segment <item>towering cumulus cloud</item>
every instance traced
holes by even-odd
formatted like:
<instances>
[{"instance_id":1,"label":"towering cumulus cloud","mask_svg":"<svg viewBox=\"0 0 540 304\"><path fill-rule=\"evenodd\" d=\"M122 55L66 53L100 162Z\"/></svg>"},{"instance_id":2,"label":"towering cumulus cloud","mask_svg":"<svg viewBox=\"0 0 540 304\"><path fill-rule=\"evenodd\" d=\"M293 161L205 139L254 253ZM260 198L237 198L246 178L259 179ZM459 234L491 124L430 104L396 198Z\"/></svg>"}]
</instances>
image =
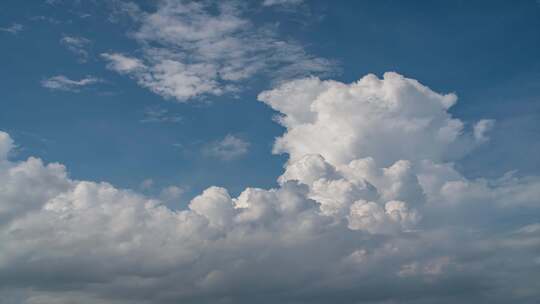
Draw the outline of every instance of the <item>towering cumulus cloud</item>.
<instances>
[{"instance_id":1,"label":"towering cumulus cloud","mask_svg":"<svg viewBox=\"0 0 540 304\"><path fill-rule=\"evenodd\" d=\"M226 189L212 186L192 200L187 210L171 210L156 200L105 183L71 180L61 164L45 164L35 157L19 162L10 161L7 154L14 144L7 133L0 133L0 298L3 303L395 303L533 303L539 297L540 267L540 201L540 179L536 177L516 177L509 174L497 179L466 179L452 163L488 139L494 121L485 120L469 125L451 116L447 110L458 100L454 94L442 95L413 80L394 73L386 73L382 79L370 74L351 84L309 78L285 83L273 90L261 93L259 99L281 113L278 120L287 130L275 143L274 153L288 153L289 159L276 189L247 188L237 197L231 197Z\"/></svg>"}]
</instances>

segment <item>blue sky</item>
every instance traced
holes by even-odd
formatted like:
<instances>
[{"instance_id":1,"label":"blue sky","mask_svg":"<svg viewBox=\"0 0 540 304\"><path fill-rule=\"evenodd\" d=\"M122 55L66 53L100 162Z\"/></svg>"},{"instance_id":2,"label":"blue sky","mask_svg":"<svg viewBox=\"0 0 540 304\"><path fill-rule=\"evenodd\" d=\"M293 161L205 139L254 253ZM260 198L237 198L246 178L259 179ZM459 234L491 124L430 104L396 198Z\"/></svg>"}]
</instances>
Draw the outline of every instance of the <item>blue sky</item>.
<instances>
[{"instance_id":1,"label":"blue sky","mask_svg":"<svg viewBox=\"0 0 540 304\"><path fill-rule=\"evenodd\" d=\"M125 15L112 20L111 6L105 3L61 1L57 3L6 1L0 14L0 24L5 27L20 23L24 28L18 33L2 32L2 69L4 110L1 114L1 129L11 132L19 145L18 158L36 154L48 161L58 161L67 165L73 178L109 181L122 187L135 188L145 179L153 179L158 187L177 184L189 187L193 194L215 183L238 192L248 185L266 187L274 185L286 156L270 155L272 141L284 131L270 119L275 113L256 100L256 94L270 85L263 80L251 78L249 87L233 95L204 97L204 103L179 103L164 98L138 86L130 79L106 69L106 62L98 55L111 51L137 53L138 46L128 35L135 27ZM450 1L445 3L385 1L329 4L324 1L311 1L301 8L252 9L258 23L271 23L282 37L299 41L311 54L336 61L332 79L351 82L368 73L380 75L386 71L395 71L416 79L441 92L457 92L460 102L451 111L467 122L486 117L497 118L504 127L497 131L488 147L464 161L475 165L464 167L471 174L499 174L515 169L525 173L538 172L540 158L528 152L526 162L523 153L531 147L538 149L538 101L540 62L537 54L540 43L540 6L534 1L509 2L505 1ZM202 145L222 138L232 133L251 143L249 153L230 161L211 159L199 153ZM76 81L90 75L102 81L76 92L48 90L40 84L41 80L60 74ZM164 122L141 123L145 110L166 110L182 119L178 123ZM64 36L89 39L82 47L87 57L84 62L60 41ZM505 161L494 169L491 164L503 155ZM151 9L153 3L142 1L141 6ZM515 133L528 134L516 138Z\"/></svg>"},{"instance_id":2,"label":"blue sky","mask_svg":"<svg viewBox=\"0 0 540 304\"><path fill-rule=\"evenodd\" d=\"M12 304L87 303L91 304L156 303L252 303L255 295L264 295L263 303L532 303L539 297L540 167L540 2L535 0L511 1L359 1L275 0L248 1L128 0L3 0L0 9L0 243L9 244L0 255L0 302ZM287 278L277 268L295 270ZM43 276L50 284L34 279Z\"/></svg>"}]
</instances>

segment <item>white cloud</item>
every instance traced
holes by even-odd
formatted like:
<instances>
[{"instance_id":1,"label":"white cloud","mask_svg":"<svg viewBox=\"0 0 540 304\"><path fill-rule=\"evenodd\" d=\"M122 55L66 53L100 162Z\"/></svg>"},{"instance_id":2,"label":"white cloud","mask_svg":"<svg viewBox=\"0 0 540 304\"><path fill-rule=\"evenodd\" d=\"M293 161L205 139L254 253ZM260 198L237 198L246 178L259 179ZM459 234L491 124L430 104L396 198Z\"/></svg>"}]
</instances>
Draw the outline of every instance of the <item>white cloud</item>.
<instances>
[{"instance_id":1,"label":"white cloud","mask_svg":"<svg viewBox=\"0 0 540 304\"><path fill-rule=\"evenodd\" d=\"M104 53L100 55L109 61L108 68L116 71L120 73L128 73L140 69L145 69L146 67L142 64L140 60L122 54L116 53Z\"/></svg>"},{"instance_id":2,"label":"white cloud","mask_svg":"<svg viewBox=\"0 0 540 304\"><path fill-rule=\"evenodd\" d=\"M247 153L250 145L250 143L243 139L234 135L228 134L222 139L218 141L213 142L207 145L203 149L203 153L209 156L219 158L223 160L231 160L239 157Z\"/></svg>"},{"instance_id":3,"label":"white cloud","mask_svg":"<svg viewBox=\"0 0 540 304\"><path fill-rule=\"evenodd\" d=\"M80 62L85 62L88 60L89 54L86 48L92 43L89 39L82 37L64 35L59 42L63 45L71 52L78 56Z\"/></svg>"},{"instance_id":4,"label":"white cloud","mask_svg":"<svg viewBox=\"0 0 540 304\"><path fill-rule=\"evenodd\" d=\"M13 23L12 25L5 27L0 27L0 31L1 31L16 35L24 29L24 26L20 24L16 23Z\"/></svg>"},{"instance_id":5,"label":"white cloud","mask_svg":"<svg viewBox=\"0 0 540 304\"><path fill-rule=\"evenodd\" d=\"M74 92L78 92L81 88L95 84L100 82L103 80L90 76L85 77L79 80L72 80L65 76L61 75L57 75L43 80L41 81L41 85L46 88L52 90L69 91Z\"/></svg>"},{"instance_id":6,"label":"white cloud","mask_svg":"<svg viewBox=\"0 0 540 304\"><path fill-rule=\"evenodd\" d=\"M474 137L477 141L482 142L488 141L490 139L489 138L486 133L487 133L493 128L495 124L495 120L489 119L485 119L477 122L474 126Z\"/></svg>"},{"instance_id":7,"label":"white cloud","mask_svg":"<svg viewBox=\"0 0 540 304\"><path fill-rule=\"evenodd\" d=\"M382 79L369 75L352 84L311 79L290 82L260 95L260 99L282 113L286 132L276 143L277 151L289 153L290 159L276 189L247 188L235 197L222 187L211 187L189 202L187 209L173 210L164 206L162 201L104 183L71 180L62 165L45 163L37 158L13 162L6 157L14 142L5 132L0 134L0 282L9 288L0 289L0 301L16 294L22 303L152 303L252 303L255 297L262 303L323 303L341 301L345 303L457 303L479 302L500 303L533 303L538 297L538 221L534 220L540 216L540 178L506 175L498 179L468 179L458 172L449 160L464 154L463 145L477 142L474 132L447 112L457 97L437 93L413 80L391 73ZM172 188L164 191L178 194L181 190Z\"/></svg>"},{"instance_id":8,"label":"white cloud","mask_svg":"<svg viewBox=\"0 0 540 304\"><path fill-rule=\"evenodd\" d=\"M335 71L335 64L331 61L308 54L298 41L280 39L275 29L270 26L260 26L245 17L246 6L233 1L224 1L214 5L207 2L165 0L158 3L157 11L146 13L137 8L137 14L130 14L138 23L140 28L132 35L140 44L143 55L138 58L113 52L101 54L107 60L109 69L131 76L142 86L166 98L170 98L182 102L205 95L221 95L238 90L238 84L261 74L269 74L275 81L299 77L309 74L327 74ZM131 4L130 12L134 11Z\"/></svg>"}]
</instances>

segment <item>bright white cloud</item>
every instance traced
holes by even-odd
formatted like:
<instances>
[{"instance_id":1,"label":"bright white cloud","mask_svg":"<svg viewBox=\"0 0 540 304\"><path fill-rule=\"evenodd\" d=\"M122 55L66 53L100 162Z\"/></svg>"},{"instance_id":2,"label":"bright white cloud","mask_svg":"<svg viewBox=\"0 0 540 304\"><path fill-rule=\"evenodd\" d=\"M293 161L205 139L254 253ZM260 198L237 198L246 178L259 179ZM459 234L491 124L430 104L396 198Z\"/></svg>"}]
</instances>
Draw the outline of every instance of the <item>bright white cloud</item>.
<instances>
[{"instance_id":1,"label":"bright white cloud","mask_svg":"<svg viewBox=\"0 0 540 304\"><path fill-rule=\"evenodd\" d=\"M128 73L140 69L146 68L140 60L122 54L116 53L104 53L100 55L109 61L108 68L116 71L120 73Z\"/></svg>"},{"instance_id":2,"label":"bright white cloud","mask_svg":"<svg viewBox=\"0 0 540 304\"><path fill-rule=\"evenodd\" d=\"M14 294L28 303L52 302L59 303L251 303L256 296L263 303L325 303L340 298L345 302L450 303L471 301L497 303L533 303L538 297L538 221L533 220L540 215L540 178L506 175L498 179L469 179L460 174L448 160L464 155L466 144L479 144L475 129L453 117L447 111L458 99L453 95L439 94L415 81L391 72L382 79L369 75L352 84L310 78L286 83L276 89L262 93L260 99L282 113L281 121L287 132L275 142L276 152L289 153L290 159L276 189L247 188L235 198L225 188L211 187L189 202L187 210L174 210L164 207L161 201L105 183L71 180L62 165L45 163L36 158L15 162L6 158L13 141L5 132L0 134L0 280L10 286L9 290L0 289L0 301Z\"/></svg>"},{"instance_id":3,"label":"bright white cloud","mask_svg":"<svg viewBox=\"0 0 540 304\"><path fill-rule=\"evenodd\" d=\"M144 110L144 118L139 121L145 123L180 123L183 119L181 115L172 112L166 109L157 107L150 107Z\"/></svg>"},{"instance_id":4,"label":"bright white cloud","mask_svg":"<svg viewBox=\"0 0 540 304\"><path fill-rule=\"evenodd\" d=\"M14 145L14 143L10 136L7 133L0 131L0 161L4 161L8 158L8 153L13 149Z\"/></svg>"},{"instance_id":5,"label":"bright white cloud","mask_svg":"<svg viewBox=\"0 0 540 304\"><path fill-rule=\"evenodd\" d=\"M488 141L490 139L487 135L488 132L493 128L495 124L495 120L489 119L485 119L477 122L474 126L474 137L477 141L482 142Z\"/></svg>"},{"instance_id":6,"label":"bright white cloud","mask_svg":"<svg viewBox=\"0 0 540 304\"><path fill-rule=\"evenodd\" d=\"M156 12L147 13L130 5L128 11L140 26L133 36L140 43L143 56L137 58L117 53L106 53L102 55L111 70L130 75L142 86L166 98L176 99L181 102L205 95L220 95L238 90L239 83L257 75L268 74L274 79L281 80L294 78L311 74L328 74L335 70L335 64L331 61L308 54L302 46L296 41L280 39L272 26L260 26L245 17L246 6L233 1L223 1L218 4L211 4L207 2L166 0L159 2ZM121 11L125 11L126 5L123 5Z\"/></svg>"},{"instance_id":7,"label":"bright white cloud","mask_svg":"<svg viewBox=\"0 0 540 304\"><path fill-rule=\"evenodd\" d=\"M66 91L77 92L82 88L88 86L101 82L103 80L90 76L85 77L79 80L73 80L63 75L58 75L42 80L41 85L46 88L52 90Z\"/></svg>"}]
</instances>

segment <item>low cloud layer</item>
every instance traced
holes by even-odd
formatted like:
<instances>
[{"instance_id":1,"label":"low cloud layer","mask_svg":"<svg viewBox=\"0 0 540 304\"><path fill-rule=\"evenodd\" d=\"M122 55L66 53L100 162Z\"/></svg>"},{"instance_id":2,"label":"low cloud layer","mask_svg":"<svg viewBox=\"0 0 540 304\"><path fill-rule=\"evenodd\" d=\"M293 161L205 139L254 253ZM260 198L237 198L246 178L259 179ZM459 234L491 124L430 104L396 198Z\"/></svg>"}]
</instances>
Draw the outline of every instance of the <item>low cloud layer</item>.
<instances>
[{"instance_id":1,"label":"low cloud layer","mask_svg":"<svg viewBox=\"0 0 540 304\"><path fill-rule=\"evenodd\" d=\"M131 35L140 43L142 56L136 56L119 52L108 52L102 54L110 69L134 78L138 84L166 98L182 102L206 95L221 95L240 91L239 84L246 85L246 81L264 72L273 80L282 80L310 75L332 74L335 70L335 63L329 60L310 55L298 41L280 39L275 25L262 25L245 17L248 6L235 1L222 1L215 5L204 1L160 1L155 12L145 12L133 3L124 3L116 10L130 16L139 28Z\"/></svg>"},{"instance_id":2,"label":"low cloud layer","mask_svg":"<svg viewBox=\"0 0 540 304\"><path fill-rule=\"evenodd\" d=\"M309 78L285 83L273 90L261 93L259 99L281 113L280 122L287 130L275 143L274 152L288 154L290 158L275 189L246 188L238 197L231 197L225 188L211 187L189 202L187 210L171 210L157 200L107 184L70 179L61 164L46 164L34 157L18 162L10 161L8 155L15 144L8 134L0 132L0 297L2 303L236 303L425 303L534 303L539 297L540 267L539 176L519 177L508 174L496 179L466 179L452 163L489 139L489 130L497 124L487 120L469 124L451 116L447 110L458 101L454 94L440 94L412 79L387 72L382 79L370 74L351 84Z\"/></svg>"},{"instance_id":3,"label":"low cloud layer","mask_svg":"<svg viewBox=\"0 0 540 304\"><path fill-rule=\"evenodd\" d=\"M267 6L286 5L296 5L300 4L304 2L304 0L264 0L263 2L263 6Z\"/></svg>"}]
</instances>

